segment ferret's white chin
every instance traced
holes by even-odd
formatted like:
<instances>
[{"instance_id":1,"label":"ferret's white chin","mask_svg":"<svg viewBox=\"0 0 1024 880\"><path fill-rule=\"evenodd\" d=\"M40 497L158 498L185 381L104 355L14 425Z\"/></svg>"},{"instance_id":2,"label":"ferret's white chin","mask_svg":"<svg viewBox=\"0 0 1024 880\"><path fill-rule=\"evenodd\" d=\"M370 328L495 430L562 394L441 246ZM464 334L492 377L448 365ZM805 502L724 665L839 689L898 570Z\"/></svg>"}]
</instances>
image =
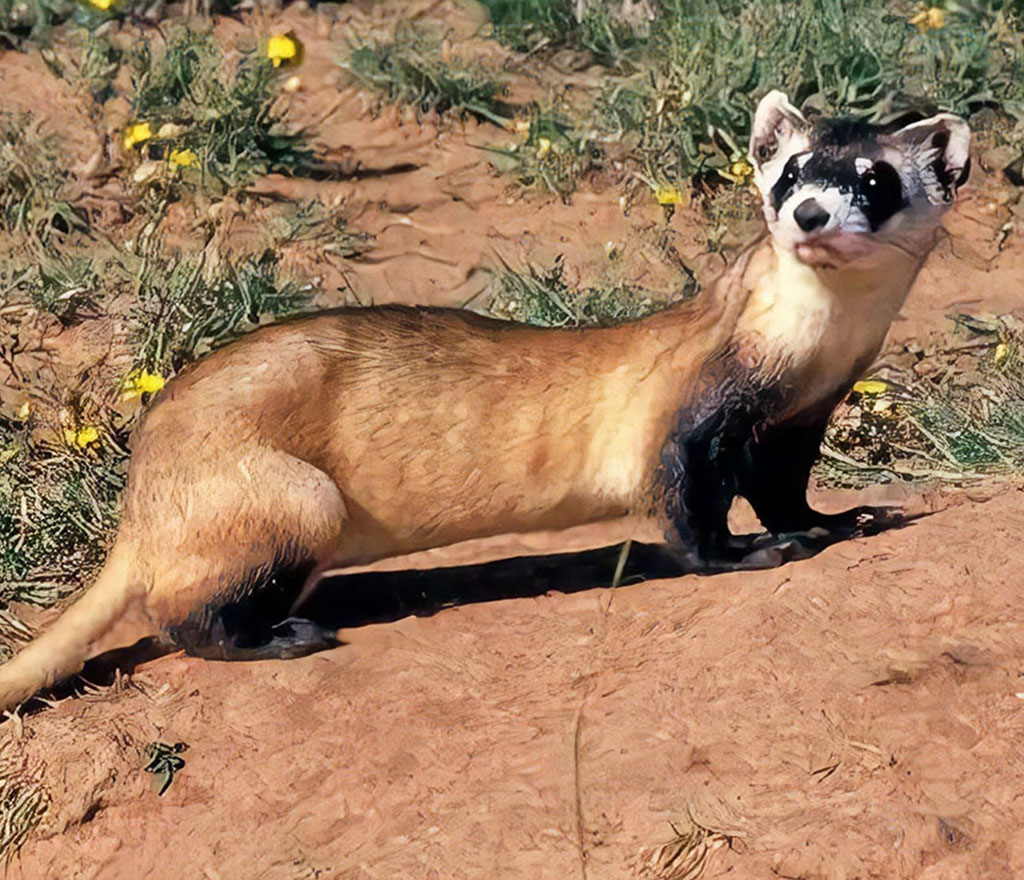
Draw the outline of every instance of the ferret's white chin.
<instances>
[{"instance_id":1,"label":"ferret's white chin","mask_svg":"<svg viewBox=\"0 0 1024 880\"><path fill-rule=\"evenodd\" d=\"M793 243L793 250L798 260L806 265L824 268L828 267L835 268L871 254L875 249L874 244L866 236L855 234L842 234L816 237Z\"/></svg>"}]
</instances>

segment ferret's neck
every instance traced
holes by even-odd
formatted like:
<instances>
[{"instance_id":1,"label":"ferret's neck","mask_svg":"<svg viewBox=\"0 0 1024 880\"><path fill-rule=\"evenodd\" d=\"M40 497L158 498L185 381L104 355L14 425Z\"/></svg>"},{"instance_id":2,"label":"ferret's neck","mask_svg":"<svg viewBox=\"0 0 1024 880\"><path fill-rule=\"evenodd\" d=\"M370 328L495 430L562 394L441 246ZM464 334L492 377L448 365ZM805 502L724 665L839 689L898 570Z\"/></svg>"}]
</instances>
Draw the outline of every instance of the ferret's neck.
<instances>
[{"instance_id":1,"label":"ferret's neck","mask_svg":"<svg viewBox=\"0 0 1024 880\"><path fill-rule=\"evenodd\" d=\"M925 256L894 249L880 252L876 260L864 260L834 268L820 268L807 265L799 260L791 250L768 240L773 259L767 263L765 272L756 282L743 316L743 320L758 322L759 318L769 315L797 320L802 316L821 313L821 309L834 316L845 315L856 316L859 323L871 322L870 309L880 309L887 325L902 305Z\"/></svg>"},{"instance_id":2,"label":"ferret's neck","mask_svg":"<svg viewBox=\"0 0 1024 880\"><path fill-rule=\"evenodd\" d=\"M737 323L737 339L748 365L786 379L793 392L788 411L794 411L835 393L873 361L920 268L923 257L894 248L878 252L877 258L826 269L804 265L791 251L769 240L770 258L765 260L763 272L752 281L750 295Z\"/></svg>"}]
</instances>

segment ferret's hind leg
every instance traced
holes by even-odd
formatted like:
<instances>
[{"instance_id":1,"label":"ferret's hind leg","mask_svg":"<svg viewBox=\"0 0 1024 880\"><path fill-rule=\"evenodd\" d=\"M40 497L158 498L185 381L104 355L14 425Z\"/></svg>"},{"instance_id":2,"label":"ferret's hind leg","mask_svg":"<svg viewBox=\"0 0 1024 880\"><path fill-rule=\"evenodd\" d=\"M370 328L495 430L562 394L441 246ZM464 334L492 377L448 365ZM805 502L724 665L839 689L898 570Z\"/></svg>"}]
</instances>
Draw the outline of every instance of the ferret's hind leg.
<instances>
[{"instance_id":1,"label":"ferret's hind leg","mask_svg":"<svg viewBox=\"0 0 1024 880\"><path fill-rule=\"evenodd\" d=\"M310 464L276 450L261 447L247 452L233 465L203 474L186 486L173 482L172 503L163 505L162 516L134 516L147 526L135 531L146 535L146 555L152 560L146 604L151 618L158 622L176 646L198 656L228 660L300 656L337 645L335 633L313 622L291 617L290 607L306 576L324 559L334 555L341 543L347 513L341 491L327 474ZM165 501L165 492L147 492L148 497Z\"/></svg>"}]
</instances>

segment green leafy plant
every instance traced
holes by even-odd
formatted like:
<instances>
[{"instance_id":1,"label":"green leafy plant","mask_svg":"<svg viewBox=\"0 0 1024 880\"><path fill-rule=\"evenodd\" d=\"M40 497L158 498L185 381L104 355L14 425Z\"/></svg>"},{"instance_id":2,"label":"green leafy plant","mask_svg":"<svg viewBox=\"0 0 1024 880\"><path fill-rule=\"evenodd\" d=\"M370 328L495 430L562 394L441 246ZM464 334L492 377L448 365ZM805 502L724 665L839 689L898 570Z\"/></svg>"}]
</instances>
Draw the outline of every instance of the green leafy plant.
<instances>
[{"instance_id":1,"label":"green leafy plant","mask_svg":"<svg viewBox=\"0 0 1024 880\"><path fill-rule=\"evenodd\" d=\"M602 164L603 154L587 133L579 133L568 114L553 110L544 111L533 107L527 117L517 121L515 129L524 136L507 147L486 147L492 155L492 164L500 170L514 175L523 184L528 186L541 183L551 192L567 200L585 175Z\"/></svg>"},{"instance_id":2,"label":"green leafy plant","mask_svg":"<svg viewBox=\"0 0 1024 880\"><path fill-rule=\"evenodd\" d=\"M531 268L524 272L508 269L496 278L490 312L496 316L543 327L558 327L613 324L635 319L660 310L668 304L637 289L625 286L574 288L565 281L563 260L560 256L550 269L542 270Z\"/></svg>"},{"instance_id":3,"label":"green leafy plant","mask_svg":"<svg viewBox=\"0 0 1024 880\"><path fill-rule=\"evenodd\" d=\"M770 0L752 5L726 0L663 0L652 34L637 62L640 72L612 83L600 98L595 112L608 140L629 142L636 166L652 186L725 169L744 157L755 100L771 88L783 88L797 104L831 114L853 113L876 120L899 111L930 104L966 115L992 104L1017 117L1024 111L1024 57L1021 38L1008 12L991 4L963 5L943 13L942 26L921 31L909 22L915 7L909 4L882 4L872 0Z\"/></svg>"},{"instance_id":4,"label":"green leafy plant","mask_svg":"<svg viewBox=\"0 0 1024 880\"><path fill-rule=\"evenodd\" d=\"M179 370L184 364L269 319L296 313L308 305L313 293L313 287L279 279L274 255L269 252L260 257L246 257L235 263L209 269L201 255L169 255L154 243L140 256L137 269L137 298L129 311L129 320L138 341L137 366L164 374Z\"/></svg>"},{"instance_id":5,"label":"green leafy plant","mask_svg":"<svg viewBox=\"0 0 1024 880\"><path fill-rule=\"evenodd\" d=\"M85 215L67 200L66 191L70 178L51 138L40 133L37 126L25 114L0 114L0 228L9 232L27 233L44 240L51 232L65 233L74 228L86 229L88 225Z\"/></svg>"},{"instance_id":6,"label":"green leafy plant","mask_svg":"<svg viewBox=\"0 0 1024 880\"><path fill-rule=\"evenodd\" d=\"M0 555L0 604L17 600L47 606L76 588L100 564L108 537L119 517L119 501L125 478L126 436L110 417L91 427L88 435L75 425L62 437L57 428L33 425L34 416L19 420L0 416Z\"/></svg>"},{"instance_id":7,"label":"green leafy plant","mask_svg":"<svg viewBox=\"0 0 1024 880\"><path fill-rule=\"evenodd\" d=\"M460 116L466 114L504 126L512 115L511 110L502 100L503 83L493 72L480 63L464 59L454 54L440 39L419 31L402 29L391 42L366 42L354 48L347 62L348 69L358 80L382 93L387 100L413 106L420 112L453 113Z\"/></svg>"},{"instance_id":8,"label":"green leafy plant","mask_svg":"<svg viewBox=\"0 0 1024 880\"><path fill-rule=\"evenodd\" d=\"M600 62L615 63L646 34L648 22L653 13L653 4L639 3L631 16L624 15L624 3L605 0L591 0L581 3L576 0L480 0L492 20L495 36L504 44L522 51L531 51L547 44L590 50Z\"/></svg>"},{"instance_id":9,"label":"green leafy plant","mask_svg":"<svg viewBox=\"0 0 1024 880\"><path fill-rule=\"evenodd\" d=\"M986 475L1024 471L1024 325L1012 315L986 320L962 316L957 319L958 337L928 348L912 347L902 355L903 363L870 380L856 384L849 403L839 410L826 438L819 473L826 481L850 486L879 481L941 479L953 482L970 482Z\"/></svg>"},{"instance_id":10,"label":"green leafy plant","mask_svg":"<svg viewBox=\"0 0 1024 880\"><path fill-rule=\"evenodd\" d=\"M313 157L298 135L287 133L282 119L274 109L278 77L270 60L255 52L244 54L236 66L227 65L211 34L186 29L173 30L160 53L145 39L130 53L134 90L131 101L139 129L130 128L125 143L144 152L149 159L166 160L186 174L198 176L203 183L215 183L236 189L269 172L300 173L309 167Z\"/></svg>"}]
</instances>

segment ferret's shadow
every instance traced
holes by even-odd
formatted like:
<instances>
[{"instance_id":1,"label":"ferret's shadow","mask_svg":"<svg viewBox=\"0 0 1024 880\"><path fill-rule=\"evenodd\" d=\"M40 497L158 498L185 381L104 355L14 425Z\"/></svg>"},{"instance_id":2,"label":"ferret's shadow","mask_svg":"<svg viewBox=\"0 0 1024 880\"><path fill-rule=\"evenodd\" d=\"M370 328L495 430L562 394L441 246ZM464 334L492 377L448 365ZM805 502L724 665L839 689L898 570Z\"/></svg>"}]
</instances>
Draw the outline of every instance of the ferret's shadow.
<instances>
[{"instance_id":1,"label":"ferret's shadow","mask_svg":"<svg viewBox=\"0 0 1024 880\"><path fill-rule=\"evenodd\" d=\"M370 624L391 622L410 616L426 617L455 606L514 598L536 597L549 592L572 593L590 589L611 587L623 551L622 544L578 552L507 558L489 562L431 569L365 572L326 578L303 603L298 614L325 630L351 629ZM164 641L149 637L130 647L106 653L89 661L78 679L51 689L42 696L55 700L80 691L82 680L97 685L111 685L119 673L131 673L140 664L177 650ZM230 609L230 619L236 627L253 627L255 643L271 624L289 617L303 580L282 578ZM624 587L647 581L709 571L690 569L664 545L631 542L617 586ZM880 531L906 527L925 513L888 524ZM831 539L806 555L808 559L836 541Z\"/></svg>"}]
</instances>

